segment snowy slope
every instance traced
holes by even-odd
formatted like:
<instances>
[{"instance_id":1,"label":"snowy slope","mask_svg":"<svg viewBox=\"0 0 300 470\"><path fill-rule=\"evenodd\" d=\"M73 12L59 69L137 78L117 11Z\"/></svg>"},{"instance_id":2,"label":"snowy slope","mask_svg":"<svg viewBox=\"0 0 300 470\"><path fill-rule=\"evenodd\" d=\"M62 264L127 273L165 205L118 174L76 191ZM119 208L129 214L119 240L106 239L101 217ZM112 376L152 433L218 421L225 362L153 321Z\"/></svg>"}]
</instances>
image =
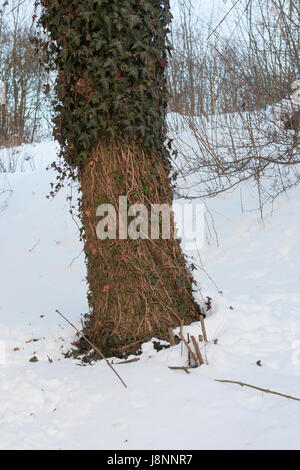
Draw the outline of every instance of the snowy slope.
<instances>
[{"instance_id":1,"label":"snowy slope","mask_svg":"<svg viewBox=\"0 0 300 470\"><path fill-rule=\"evenodd\" d=\"M93 366L79 367L79 361L67 359L62 355L74 338L73 331L54 312L58 308L79 326L81 314L87 311L84 259L78 239L78 230L70 215L64 191L51 201L46 198L55 175L44 168L55 156L54 144L47 143L40 150L45 163L36 165L37 170L0 176L0 361L0 447L4 449L172 449L299 449L300 403L234 385L217 383L214 379L238 380L300 398L300 253L299 248L300 212L300 188L281 198L262 224L257 213L252 211L256 201L249 188L243 188L243 214L241 209L240 191L208 202L207 242L200 252L192 254L201 268L195 273L203 295L213 297L213 313L206 321L209 339L219 338L218 345L209 344L207 348L208 365L192 370L189 375L167 367L185 364L186 356L179 346L156 353L151 344L145 344L140 362L116 366L129 387L125 390L103 361ZM199 323L185 329L199 335ZM28 362L35 356L39 362ZM255 365L259 359L263 367Z\"/></svg>"}]
</instances>

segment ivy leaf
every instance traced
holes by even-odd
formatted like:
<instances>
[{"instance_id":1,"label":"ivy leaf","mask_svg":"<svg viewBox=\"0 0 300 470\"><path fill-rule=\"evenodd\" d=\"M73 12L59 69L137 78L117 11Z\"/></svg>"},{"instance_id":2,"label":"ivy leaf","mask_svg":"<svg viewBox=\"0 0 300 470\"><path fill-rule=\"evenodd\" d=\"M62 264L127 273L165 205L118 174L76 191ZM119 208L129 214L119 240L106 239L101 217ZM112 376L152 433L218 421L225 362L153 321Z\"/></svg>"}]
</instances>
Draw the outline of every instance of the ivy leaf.
<instances>
[{"instance_id":1,"label":"ivy leaf","mask_svg":"<svg viewBox=\"0 0 300 470\"><path fill-rule=\"evenodd\" d=\"M132 29L136 26L141 23L141 18L137 15L130 15L128 18L128 23L130 28Z\"/></svg>"},{"instance_id":2,"label":"ivy leaf","mask_svg":"<svg viewBox=\"0 0 300 470\"><path fill-rule=\"evenodd\" d=\"M33 356L29 361L29 362L34 363L38 362L38 358L35 356Z\"/></svg>"}]
</instances>

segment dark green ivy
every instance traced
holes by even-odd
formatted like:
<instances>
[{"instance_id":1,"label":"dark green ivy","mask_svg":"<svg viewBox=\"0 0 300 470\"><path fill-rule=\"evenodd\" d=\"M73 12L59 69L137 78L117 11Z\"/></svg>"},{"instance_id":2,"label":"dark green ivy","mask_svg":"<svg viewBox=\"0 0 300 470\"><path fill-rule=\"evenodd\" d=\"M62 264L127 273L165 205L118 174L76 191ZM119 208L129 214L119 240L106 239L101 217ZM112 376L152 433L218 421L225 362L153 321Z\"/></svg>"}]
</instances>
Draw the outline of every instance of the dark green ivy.
<instances>
[{"instance_id":1,"label":"dark green ivy","mask_svg":"<svg viewBox=\"0 0 300 470\"><path fill-rule=\"evenodd\" d=\"M63 155L69 164L76 166L84 164L93 146L99 142L110 142L114 140L127 144L135 142L152 151L163 151L166 136L165 117L168 96L166 86L165 72L170 44L167 39L168 28L171 18L169 0L43 0L43 13L41 19L41 24L49 34L48 53L54 67L58 72L55 89L56 95L54 125L54 134L61 146Z\"/></svg>"}]
</instances>

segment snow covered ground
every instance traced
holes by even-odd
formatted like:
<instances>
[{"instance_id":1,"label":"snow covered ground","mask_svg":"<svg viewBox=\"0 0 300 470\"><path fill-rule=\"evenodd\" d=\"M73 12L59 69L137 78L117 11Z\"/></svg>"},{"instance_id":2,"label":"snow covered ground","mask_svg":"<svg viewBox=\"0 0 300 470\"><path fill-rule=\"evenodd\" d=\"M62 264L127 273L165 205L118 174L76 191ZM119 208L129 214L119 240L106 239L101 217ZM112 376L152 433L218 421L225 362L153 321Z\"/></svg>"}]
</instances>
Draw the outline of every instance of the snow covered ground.
<instances>
[{"instance_id":1,"label":"snow covered ground","mask_svg":"<svg viewBox=\"0 0 300 470\"><path fill-rule=\"evenodd\" d=\"M237 380L300 398L300 187L280 198L262 223L257 212L252 211L257 201L249 188L243 188L243 212L241 206L240 191L208 201L206 245L193 255L200 268L195 272L203 296L213 297L213 313L206 321L209 339L218 339L218 345L209 344L206 351L209 364L190 371L189 375L180 370L171 370L167 367L185 365L186 354L179 345L157 353L151 343L145 345L139 362L115 366L129 386L125 390L103 361L92 366L82 367L79 362L62 356L74 338L74 331L54 312L57 308L79 327L81 317L87 310L84 260L76 226L69 213L69 204L63 191L52 201L46 198L55 175L44 168L54 159L55 145L50 142L35 146L35 170L27 166L24 172L0 175L0 449L300 449L300 402L229 384L216 383L215 379ZM197 335L201 332L199 323L184 329Z\"/></svg>"}]
</instances>

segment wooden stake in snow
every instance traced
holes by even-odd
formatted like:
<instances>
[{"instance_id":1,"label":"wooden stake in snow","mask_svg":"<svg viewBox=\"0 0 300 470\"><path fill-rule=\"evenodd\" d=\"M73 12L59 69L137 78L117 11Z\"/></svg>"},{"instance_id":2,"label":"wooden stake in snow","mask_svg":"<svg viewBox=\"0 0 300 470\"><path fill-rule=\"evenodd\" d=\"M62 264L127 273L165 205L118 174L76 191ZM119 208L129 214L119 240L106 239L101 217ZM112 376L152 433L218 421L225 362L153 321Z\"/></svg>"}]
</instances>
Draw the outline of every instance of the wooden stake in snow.
<instances>
[{"instance_id":1,"label":"wooden stake in snow","mask_svg":"<svg viewBox=\"0 0 300 470\"><path fill-rule=\"evenodd\" d=\"M180 332L180 336L183 342L187 348L195 364L198 365L198 361L196 356L190 347L188 343L182 334Z\"/></svg>"},{"instance_id":2,"label":"wooden stake in snow","mask_svg":"<svg viewBox=\"0 0 300 470\"><path fill-rule=\"evenodd\" d=\"M108 360L98 348L84 335L65 317L62 313L57 310L56 311L72 328L79 333L92 348L105 360L108 365L113 371L120 381L121 381L125 388L127 388L127 386L126 384Z\"/></svg>"},{"instance_id":3,"label":"wooden stake in snow","mask_svg":"<svg viewBox=\"0 0 300 470\"><path fill-rule=\"evenodd\" d=\"M174 370L182 370L186 372L187 374L191 374L190 373L188 369L192 368L190 367L186 367L182 366L178 367L173 367L169 366L169 369Z\"/></svg>"},{"instance_id":4,"label":"wooden stake in snow","mask_svg":"<svg viewBox=\"0 0 300 470\"><path fill-rule=\"evenodd\" d=\"M206 343L208 342L206 330L205 326L204 317L203 315L200 315L200 320L203 334L204 342Z\"/></svg>"},{"instance_id":5,"label":"wooden stake in snow","mask_svg":"<svg viewBox=\"0 0 300 470\"><path fill-rule=\"evenodd\" d=\"M204 362L201 354L200 349L195 337L193 336L191 336L192 341L194 345L195 350L199 361L200 366L204 364Z\"/></svg>"}]
</instances>

